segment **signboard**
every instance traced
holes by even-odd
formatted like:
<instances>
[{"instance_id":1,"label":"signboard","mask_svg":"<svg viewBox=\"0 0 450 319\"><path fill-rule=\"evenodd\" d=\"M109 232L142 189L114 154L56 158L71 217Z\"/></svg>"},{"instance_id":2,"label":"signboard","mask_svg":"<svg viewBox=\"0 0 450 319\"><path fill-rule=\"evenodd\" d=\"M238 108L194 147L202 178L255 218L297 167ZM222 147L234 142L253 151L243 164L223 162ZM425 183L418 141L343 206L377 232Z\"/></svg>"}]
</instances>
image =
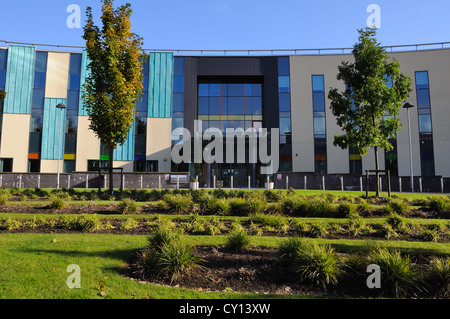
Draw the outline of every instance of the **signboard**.
<instances>
[{"instance_id":1,"label":"signboard","mask_svg":"<svg viewBox=\"0 0 450 319\"><path fill-rule=\"evenodd\" d=\"M187 175L170 175L170 183L172 184L176 184L177 182L177 177L180 184L187 183L188 181Z\"/></svg>"}]
</instances>

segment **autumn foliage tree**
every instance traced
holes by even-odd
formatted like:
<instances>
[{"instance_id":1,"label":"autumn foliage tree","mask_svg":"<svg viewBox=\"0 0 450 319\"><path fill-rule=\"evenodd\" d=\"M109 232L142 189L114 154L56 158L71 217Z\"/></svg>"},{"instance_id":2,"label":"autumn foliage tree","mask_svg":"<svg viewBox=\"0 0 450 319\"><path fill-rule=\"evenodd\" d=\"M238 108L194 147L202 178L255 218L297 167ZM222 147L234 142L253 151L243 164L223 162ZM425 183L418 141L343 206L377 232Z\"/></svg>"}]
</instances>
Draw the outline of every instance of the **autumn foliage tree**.
<instances>
[{"instance_id":1,"label":"autumn foliage tree","mask_svg":"<svg viewBox=\"0 0 450 319\"><path fill-rule=\"evenodd\" d=\"M379 166L378 153L379 149L392 150L393 147L389 140L396 137L397 132L401 129L401 123L398 118L399 110L408 97L411 91L411 78L400 72L400 64L395 60L390 58L386 51L377 41L375 37L376 33L376 28L368 28L357 31L360 33L359 42L355 44L353 51L354 62L343 62L338 68L337 79L345 82L346 88L342 93L335 88L330 89L328 96L331 101L330 107L337 120L337 124L342 128L344 134L335 136L334 145L346 149L351 147L363 155L368 153L367 148L374 148L375 158L376 179L377 187L376 194L378 198L380 189L379 180ZM393 84L388 86L388 82Z\"/></svg>"},{"instance_id":2,"label":"autumn foliage tree","mask_svg":"<svg viewBox=\"0 0 450 319\"><path fill-rule=\"evenodd\" d=\"M123 145L128 137L128 133L132 127L136 110L136 103L142 95L143 83L142 64L146 57L142 49L142 38L131 32L131 26L130 19L132 12L130 3L113 9L113 0L103 0L101 20L103 25L101 29L93 23L92 7L87 7L86 14L87 18L83 38L86 42L87 55L90 61L88 65L88 75L83 88L82 98L90 121L90 129L96 134L108 151L109 155L109 190L113 192L113 154L118 145Z\"/></svg>"},{"instance_id":3,"label":"autumn foliage tree","mask_svg":"<svg viewBox=\"0 0 450 319\"><path fill-rule=\"evenodd\" d=\"M6 96L6 92L5 92L0 89L0 102L4 100Z\"/></svg>"}]
</instances>

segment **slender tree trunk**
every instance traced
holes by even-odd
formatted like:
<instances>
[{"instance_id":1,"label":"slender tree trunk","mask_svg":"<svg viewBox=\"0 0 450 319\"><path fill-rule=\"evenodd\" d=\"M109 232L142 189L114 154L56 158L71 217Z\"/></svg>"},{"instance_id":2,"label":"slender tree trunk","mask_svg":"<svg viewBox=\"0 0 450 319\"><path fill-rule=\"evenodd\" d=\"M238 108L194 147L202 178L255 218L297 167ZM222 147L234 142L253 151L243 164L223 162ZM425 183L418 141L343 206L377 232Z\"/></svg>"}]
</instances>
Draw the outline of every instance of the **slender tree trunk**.
<instances>
[{"instance_id":1,"label":"slender tree trunk","mask_svg":"<svg viewBox=\"0 0 450 319\"><path fill-rule=\"evenodd\" d=\"M109 191L110 195L113 194L114 187L113 182L113 154L114 150L115 149L111 148L109 150Z\"/></svg>"},{"instance_id":2,"label":"slender tree trunk","mask_svg":"<svg viewBox=\"0 0 450 319\"><path fill-rule=\"evenodd\" d=\"M376 197L379 197L380 193L380 185L379 170L379 166L378 151L378 147L374 147L375 158L376 176Z\"/></svg>"}]
</instances>

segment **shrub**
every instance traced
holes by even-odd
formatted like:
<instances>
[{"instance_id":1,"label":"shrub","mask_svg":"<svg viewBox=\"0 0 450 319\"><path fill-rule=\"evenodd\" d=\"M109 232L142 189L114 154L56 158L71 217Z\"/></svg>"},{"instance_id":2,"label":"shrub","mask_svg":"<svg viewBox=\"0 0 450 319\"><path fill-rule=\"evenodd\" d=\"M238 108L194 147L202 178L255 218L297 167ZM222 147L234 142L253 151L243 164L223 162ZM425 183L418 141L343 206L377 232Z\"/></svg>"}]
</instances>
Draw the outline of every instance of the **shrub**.
<instances>
[{"instance_id":1,"label":"shrub","mask_svg":"<svg viewBox=\"0 0 450 319\"><path fill-rule=\"evenodd\" d=\"M426 228L420 232L419 236L421 239L422 240L429 242L438 242L440 238L438 230Z\"/></svg>"},{"instance_id":2,"label":"shrub","mask_svg":"<svg viewBox=\"0 0 450 319\"><path fill-rule=\"evenodd\" d=\"M322 286L325 290L328 285L337 285L339 276L341 275L342 271L340 267L338 259L333 249L327 245L319 245L315 242L303 242L297 250L297 254L295 260L295 270L299 273L302 280L307 279L315 282L318 286Z\"/></svg>"},{"instance_id":3,"label":"shrub","mask_svg":"<svg viewBox=\"0 0 450 319\"><path fill-rule=\"evenodd\" d=\"M2 228L8 230L6 231L10 231L18 229L23 226L21 222L18 220L8 217L6 218L4 218L0 224L2 225Z\"/></svg>"},{"instance_id":4,"label":"shrub","mask_svg":"<svg viewBox=\"0 0 450 319\"><path fill-rule=\"evenodd\" d=\"M352 236L356 236L360 235L363 231L367 229L366 222L365 224L364 218L356 214L354 214L348 218L348 230L349 232Z\"/></svg>"},{"instance_id":5,"label":"shrub","mask_svg":"<svg viewBox=\"0 0 450 319\"><path fill-rule=\"evenodd\" d=\"M235 216L247 216L248 214L247 206L246 204L246 200L243 198L229 198L228 201L230 209L230 213Z\"/></svg>"},{"instance_id":6,"label":"shrub","mask_svg":"<svg viewBox=\"0 0 450 319\"><path fill-rule=\"evenodd\" d=\"M84 215L72 216L65 216L60 219L63 223L64 227L70 230L86 232L92 232L97 230L101 228L101 223L99 219L95 215L83 214Z\"/></svg>"},{"instance_id":7,"label":"shrub","mask_svg":"<svg viewBox=\"0 0 450 319\"><path fill-rule=\"evenodd\" d=\"M169 211L173 213L181 213L179 214L186 213L192 211L194 204L190 196L178 194L166 194L164 197L164 202L165 202L167 206Z\"/></svg>"},{"instance_id":8,"label":"shrub","mask_svg":"<svg viewBox=\"0 0 450 319\"><path fill-rule=\"evenodd\" d=\"M180 275L201 267L200 262L203 260L198 256L193 254L191 246L184 243L177 235L169 234L170 235L164 239L169 239L161 242L161 245L156 246L152 244L146 249L140 252L137 263L138 273L147 277L154 275L170 280L171 283Z\"/></svg>"},{"instance_id":9,"label":"shrub","mask_svg":"<svg viewBox=\"0 0 450 319\"><path fill-rule=\"evenodd\" d=\"M425 277L427 284L433 292L437 298L450 298L450 258L443 258L434 256L431 259L429 264L427 268Z\"/></svg>"},{"instance_id":10,"label":"shrub","mask_svg":"<svg viewBox=\"0 0 450 319\"><path fill-rule=\"evenodd\" d=\"M160 249L163 245L172 243L172 242L181 240L181 237L179 233L178 233L161 226L156 229L155 230L148 239L149 245L147 246L151 249L160 250Z\"/></svg>"},{"instance_id":11,"label":"shrub","mask_svg":"<svg viewBox=\"0 0 450 319\"><path fill-rule=\"evenodd\" d=\"M443 197L439 196L432 196L425 201L424 206L430 210L434 212L439 212L448 211L450 208L450 204L449 200Z\"/></svg>"},{"instance_id":12,"label":"shrub","mask_svg":"<svg viewBox=\"0 0 450 319\"><path fill-rule=\"evenodd\" d=\"M51 199L50 207L54 209L60 209L64 208L66 204L62 197L56 196L54 196L52 200Z\"/></svg>"},{"instance_id":13,"label":"shrub","mask_svg":"<svg viewBox=\"0 0 450 319\"><path fill-rule=\"evenodd\" d=\"M410 210L409 206L401 200L399 199L393 199L395 200L391 200L388 204L392 209L394 212L400 215L404 215L406 213Z\"/></svg>"},{"instance_id":14,"label":"shrub","mask_svg":"<svg viewBox=\"0 0 450 319\"><path fill-rule=\"evenodd\" d=\"M296 259L296 258L298 251L303 244L304 246L304 239L299 237L291 237L286 240L282 241L279 245L278 250L278 260L281 264L286 266L293 265Z\"/></svg>"},{"instance_id":15,"label":"shrub","mask_svg":"<svg viewBox=\"0 0 450 319\"><path fill-rule=\"evenodd\" d=\"M310 225L310 229L309 231L311 235L311 236L316 238L324 236L329 233L328 232L327 227L327 223L323 222L315 222L317 223L313 223Z\"/></svg>"},{"instance_id":16,"label":"shrub","mask_svg":"<svg viewBox=\"0 0 450 319\"><path fill-rule=\"evenodd\" d=\"M217 215L225 215L229 213L230 211L230 205L227 199L220 198L213 201L210 209L212 214Z\"/></svg>"},{"instance_id":17,"label":"shrub","mask_svg":"<svg viewBox=\"0 0 450 319\"><path fill-rule=\"evenodd\" d=\"M1 188L0 195L0 205L5 205L9 199L10 199L12 195L11 194L8 190L2 189Z\"/></svg>"},{"instance_id":18,"label":"shrub","mask_svg":"<svg viewBox=\"0 0 450 319\"><path fill-rule=\"evenodd\" d=\"M392 226L393 225L386 223L388 224L383 224L382 228L381 228L380 232L383 237L387 239L390 239L394 237L398 237L398 235L397 233Z\"/></svg>"},{"instance_id":19,"label":"shrub","mask_svg":"<svg viewBox=\"0 0 450 319\"><path fill-rule=\"evenodd\" d=\"M343 202L338 205L337 210L338 215L344 217L348 217L353 214L354 214L355 210L355 206L347 202Z\"/></svg>"},{"instance_id":20,"label":"shrub","mask_svg":"<svg viewBox=\"0 0 450 319\"><path fill-rule=\"evenodd\" d=\"M406 225L406 219L395 213L393 213L388 217L386 219L386 223L392 227L394 229L398 230L402 228Z\"/></svg>"},{"instance_id":21,"label":"shrub","mask_svg":"<svg viewBox=\"0 0 450 319\"><path fill-rule=\"evenodd\" d=\"M293 196L288 196L282 200L282 205L281 203L283 213L287 215L294 216L299 216L303 215L306 210L307 205L305 200L298 196L292 195Z\"/></svg>"},{"instance_id":22,"label":"shrub","mask_svg":"<svg viewBox=\"0 0 450 319\"><path fill-rule=\"evenodd\" d=\"M262 235L263 232L261 228L258 224L253 223L253 221L252 220L249 227L249 231L251 235L258 236Z\"/></svg>"},{"instance_id":23,"label":"shrub","mask_svg":"<svg viewBox=\"0 0 450 319\"><path fill-rule=\"evenodd\" d=\"M127 219L121 223L120 228L122 230L130 230L136 228L138 225L138 221L134 218L129 218Z\"/></svg>"},{"instance_id":24,"label":"shrub","mask_svg":"<svg viewBox=\"0 0 450 319\"><path fill-rule=\"evenodd\" d=\"M379 265L381 272L381 288L383 294L392 294L397 297L405 296L411 294L418 286L416 279L417 274L416 273L408 255L403 257L399 251L393 251L383 248L377 248L370 253L368 257L369 263Z\"/></svg>"},{"instance_id":25,"label":"shrub","mask_svg":"<svg viewBox=\"0 0 450 319\"><path fill-rule=\"evenodd\" d=\"M370 204L364 201L364 202L359 203L356 208L356 212L361 216L370 216L371 214L371 209Z\"/></svg>"},{"instance_id":26,"label":"shrub","mask_svg":"<svg viewBox=\"0 0 450 319\"><path fill-rule=\"evenodd\" d=\"M127 198L125 198L119 203L118 208L118 212L122 214L126 214L135 213L139 212L141 208L140 207L134 200Z\"/></svg>"},{"instance_id":27,"label":"shrub","mask_svg":"<svg viewBox=\"0 0 450 319\"><path fill-rule=\"evenodd\" d=\"M314 199L306 203L306 210L307 216L316 217L323 217L328 215L332 210L331 206L329 201L325 199Z\"/></svg>"},{"instance_id":28,"label":"shrub","mask_svg":"<svg viewBox=\"0 0 450 319\"><path fill-rule=\"evenodd\" d=\"M226 244L226 248L231 251L236 252L236 253L243 252L250 243L250 239L247 233L244 229L236 229L231 231L227 237Z\"/></svg>"}]
</instances>

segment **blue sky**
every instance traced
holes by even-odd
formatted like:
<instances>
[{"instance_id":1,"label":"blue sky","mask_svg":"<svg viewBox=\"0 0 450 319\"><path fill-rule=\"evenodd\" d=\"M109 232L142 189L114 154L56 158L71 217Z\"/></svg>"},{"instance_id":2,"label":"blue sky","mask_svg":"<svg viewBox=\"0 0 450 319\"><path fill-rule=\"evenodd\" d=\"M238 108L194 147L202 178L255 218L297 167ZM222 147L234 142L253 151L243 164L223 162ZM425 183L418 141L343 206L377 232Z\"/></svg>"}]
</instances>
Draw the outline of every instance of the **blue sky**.
<instances>
[{"instance_id":1,"label":"blue sky","mask_svg":"<svg viewBox=\"0 0 450 319\"><path fill-rule=\"evenodd\" d=\"M145 48L168 49L288 49L342 47L351 47L357 40L357 29L365 27L370 14L366 10L370 4L377 4L381 10L381 27L378 31L377 39L384 45L409 44L450 41L450 20L448 16L450 9L450 1L446 0L411 1L401 0L317 0L313 1L293 0L150 0L115 0L115 6L128 2L132 4L133 14L132 19L133 31L144 38ZM0 12L0 39L10 41L83 46L82 29L68 28L66 22L70 14L66 11L69 4L77 4L81 9L81 24L84 25L86 7L91 6L96 17L100 15L100 0L4 0Z\"/></svg>"}]
</instances>

